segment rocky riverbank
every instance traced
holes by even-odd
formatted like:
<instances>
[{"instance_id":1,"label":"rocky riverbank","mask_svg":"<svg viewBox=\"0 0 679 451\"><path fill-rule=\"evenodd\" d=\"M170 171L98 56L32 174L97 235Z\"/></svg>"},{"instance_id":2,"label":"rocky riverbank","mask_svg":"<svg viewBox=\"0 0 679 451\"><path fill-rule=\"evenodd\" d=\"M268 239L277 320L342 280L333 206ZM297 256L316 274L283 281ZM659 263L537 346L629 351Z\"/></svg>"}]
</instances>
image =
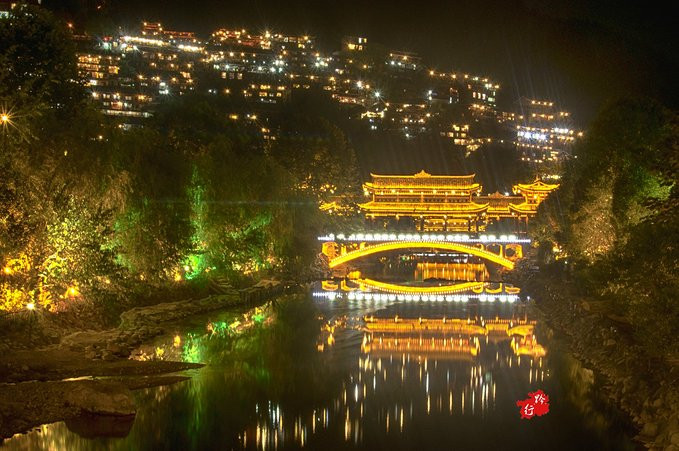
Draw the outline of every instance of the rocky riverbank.
<instances>
[{"instance_id":1,"label":"rocky riverbank","mask_svg":"<svg viewBox=\"0 0 679 451\"><path fill-rule=\"evenodd\" d=\"M637 439L648 448L669 451L679 451L679 367L666 360L650 358L635 341L629 332L629 326L620 321L619 317L600 308L601 301L584 299L576 293L575 287L558 275L540 273L534 277L516 282L537 299L536 306L543 313L549 325L563 334L575 356L584 362L602 378L604 390L613 402L623 411L627 413L639 430Z\"/></svg>"},{"instance_id":2,"label":"rocky riverbank","mask_svg":"<svg viewBox=\"0 0 679 451\"><path fill-rule=\"evenodd\" d=\"M5 355L0 365L0 438L6 438L44 423L78 418L84 415L104 415L112 417L134 416L135 412L134 399L131 390L179 382L189 378L185 376L161 376L166 374L204 366L200 364L164 361L138 361L129 358L133 349L164 332L164 326L193 315L255 304L282 293L286 286L276 281L263 281L255 286L242 290L229 289L220 294L197 300L185 300L135 308L122 313L118 327L105 330L82 330L65 335L56 343L37 350L10 350L5 347Z\"/></svg>"}]
</instances>

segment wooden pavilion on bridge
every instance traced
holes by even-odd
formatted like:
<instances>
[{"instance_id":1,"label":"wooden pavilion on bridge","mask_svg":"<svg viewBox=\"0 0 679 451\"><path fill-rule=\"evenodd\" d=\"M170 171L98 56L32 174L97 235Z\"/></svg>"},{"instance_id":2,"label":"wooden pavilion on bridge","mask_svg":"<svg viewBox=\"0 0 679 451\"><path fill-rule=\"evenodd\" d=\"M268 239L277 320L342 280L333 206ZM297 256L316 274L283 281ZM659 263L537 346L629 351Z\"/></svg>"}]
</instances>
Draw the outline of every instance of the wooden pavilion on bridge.
<instances>
[{"instance_id":1,"label":"wooden pavilion on bridge","mask_svg":"<svg viewBox=\"0 0 679 451\"><path fill-rule=\"evenodd\" d=\"M560 185L542 183L539 179L530 184L518 184L513 187L514 196L497 193L482 196L482 186L474 180L475 174L458 176L448 175L433 175L422 171L413 175L383 175L371 174L372 180L363 185L365 195L371 199L367 202L359 205L368 219L387 218L413 218L419 231L484 231L489 223L506 219L513 221L517 230L536 214L538 205Z\"/></svg>"}]
</instances>

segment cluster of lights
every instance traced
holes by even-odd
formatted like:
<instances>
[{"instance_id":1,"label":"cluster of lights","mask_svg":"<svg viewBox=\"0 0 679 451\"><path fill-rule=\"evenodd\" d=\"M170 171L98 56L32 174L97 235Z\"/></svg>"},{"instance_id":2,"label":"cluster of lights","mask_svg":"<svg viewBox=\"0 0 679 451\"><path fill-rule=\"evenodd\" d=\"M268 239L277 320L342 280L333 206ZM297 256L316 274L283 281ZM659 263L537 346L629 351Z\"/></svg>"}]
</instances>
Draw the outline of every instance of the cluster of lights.
<instances>
[{"instance_id":1,"label":"cluster of lights","mask_svg":"<svg viewBox=\"0 0 679 451\"><path fill-rule=\"evenodd\" d=\"M202 52L203 50L203 48L198 46L194 46L181 44L177 46L180 50L181 50L189 52Z\"/></svg>"},{"instance_id":2,"label":"cluster of lights","mask_svg":"<svg viewBox=\"0 0 679 451\"><path fill-rule=\"evenodd\" d=\"M133 42L147 45L162 46L166 45L165 41L156 39L152 39L148 38L132 36L123 36L122 39L127 42Z\"/></svg>"},{"instance_id":3,"label":"cluster of lights","mask_svg":"<svg viewBox=\"0 0 679 451\"><path fill-rule=\"evenodd\" d=\"M313 292L313 297L326 298L330 300L343 299L362 301L392 302L396 301L417 302L446 302L465 303L476 300L482 303L492 303L496 302L505 303L513 303L519 300L519 295L504 294L492 295L487 294L473 295L437 295L402 293L378 293L359 291L358 290L347 293L339 292L329 292L325 291L319 292Z\"/></svg>"},{"instance_id":4,"label":"cluster of lights","mask_svg":"<svg viewBox=\"0 0 679 451\"><path fill-rule=\"evenodd\" d=\"M547 135L543 133L532 132L528 131L518 131L517 134L519 137L523 137L527 139L532 139L542 141L546 141L547 139Z\"/></svg>"},{"instance_id":5,"label":"cluster of lights","mask_svg":"<svg viewBox=\"0 0 679 451\"><path fill-rule=\"evenodd\" d=\"M458 242L481 243L529 243L532 241L527 238L519 238L515 235L501 235L498 237L494 235L481 235L477 237L473 237L467 234L450 234L446 235L440 234L393 234L365 233L351 234L347 236L343 234L332 234L318 237L318 241L355 241L360 242L373 241L377 242L392 241L411 241L434 242Z\"/></svg>"}]
</instances>

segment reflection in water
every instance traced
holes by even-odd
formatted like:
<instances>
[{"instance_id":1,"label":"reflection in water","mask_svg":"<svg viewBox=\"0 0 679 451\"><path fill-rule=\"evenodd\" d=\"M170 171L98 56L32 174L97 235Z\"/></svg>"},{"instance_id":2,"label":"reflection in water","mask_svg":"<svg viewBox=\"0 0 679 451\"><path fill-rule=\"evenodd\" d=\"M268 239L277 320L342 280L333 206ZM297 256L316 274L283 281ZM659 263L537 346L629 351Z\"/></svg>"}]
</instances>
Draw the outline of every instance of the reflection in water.
<instances>
[{"instance_id":1,"label":"reflection in water","mask_svg":"<svg viewBox=\"0 0 679 451\"><path fill-rule=\"evenodd\" d=\"M61 423L43 427L38 431L8 441L9 449L251 449L283 449L287 448L334 449L347 446L368 449L435 449L452 447L464 449L523 449L624 448L627 443L602 413L595 424L581 419L562 386L564 379L554 380L553 353L531 311L518 302L496 302L514 288L485 283L479 290L451 296L409 293L411 302L392 293L359 290L359 282L339 281L317 285L313 291L336 296L302 296L283 299L274 307L206 317L180 327L142 350L144 358L178 358L207 362L208 366L192 373L192 380L172 386L149 389L138 393L140 409L128 436L90 439L81 429ZM538 387L551 395L552 412L531 422L521 422L515 402ZM577 392L584 398L592 393Z\"/></svg>"},{"instance_id":2,"label":"reflection in water","mask_svg":"<svg viewBox=\"0 0 679 451\"><path fill-rule=\"evenodd\" d=\"M481 263L461 263L439 262L418 262L414 272L414 280L418 281L422 281L430 279L438 279L454 281L485 281L489 279L489 275L485 264Z\"/></svg>"},{"instance_id":3,"label":"reflection in water","mask_svg":"<svg viewBox=\"0 0 679 451\"><path fill-rule=\"evenodd\" d=\"M503 283L475 282L440 283L423 286L415 286L383 282L370 279L357 279L352 281L342 280L338 282L331 280L321 282L319 290L313 291L313 296L333 300L353 300L389 303L396 301L433 302L446 302L465 303L471 301L485 303L513 303L519 300L520 289Z\"/></svg>"}]
</instances>

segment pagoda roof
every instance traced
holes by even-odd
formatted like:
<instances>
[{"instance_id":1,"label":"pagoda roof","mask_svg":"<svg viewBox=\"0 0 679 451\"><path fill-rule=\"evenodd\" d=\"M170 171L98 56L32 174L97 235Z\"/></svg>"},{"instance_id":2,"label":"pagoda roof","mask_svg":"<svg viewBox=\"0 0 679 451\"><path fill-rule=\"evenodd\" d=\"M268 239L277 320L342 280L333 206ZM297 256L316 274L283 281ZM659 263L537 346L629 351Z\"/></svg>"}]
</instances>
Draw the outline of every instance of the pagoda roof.
<instances>
[{"instance_id":1,"label":"pagoda roof","mask_svg":"<svg viewBox=\"0 0 679 451\"><path fill-rule=\"evenodd\" d=\"M371 173L372 178L431 178L453 180L473 180L476 174L460 175L433 175L423 170L413 175L383 175Z\"/></svg>"},{"instance_id":2,"label":"pagoda roof","mask_svg":"<svg viewBox=\"0 0 679 451\"><path fill-rule=\"evenodd\" d=\"M454 187L478 188L480 185L474 181L475 174L463 175L432 175L423 170L418 173L411 175L383 175L371 173L372 182L365 185L374 186L386 186L417 187L431 186L434 187L441 187L445 186Z\"/></svg>"},{"instance_id":3,"label":"pagoda roof","mask_svg":"<svg viewBox=\"0 0 679 451\"><path fill-rule=\"evenodd\" d=\"M535 213L537 210L537 206L533 204L522 203L520 204L509 204L508 207L510 211L514 211L514 212L526 214L527 213Z\"/></svg>"},{"instance_id":4,"label":"pagoda roof","mask_svg":"<svg viewBox=\"0 0 679 451\"><path fill-rule=\"evenodd\" d=\"M529 184L518 184L514 186L514 191L526 191L550 192L557 189L561 185L557 184L547 184L538 179L536 179L533 183Z\"/></svg>"}]
</instances>

